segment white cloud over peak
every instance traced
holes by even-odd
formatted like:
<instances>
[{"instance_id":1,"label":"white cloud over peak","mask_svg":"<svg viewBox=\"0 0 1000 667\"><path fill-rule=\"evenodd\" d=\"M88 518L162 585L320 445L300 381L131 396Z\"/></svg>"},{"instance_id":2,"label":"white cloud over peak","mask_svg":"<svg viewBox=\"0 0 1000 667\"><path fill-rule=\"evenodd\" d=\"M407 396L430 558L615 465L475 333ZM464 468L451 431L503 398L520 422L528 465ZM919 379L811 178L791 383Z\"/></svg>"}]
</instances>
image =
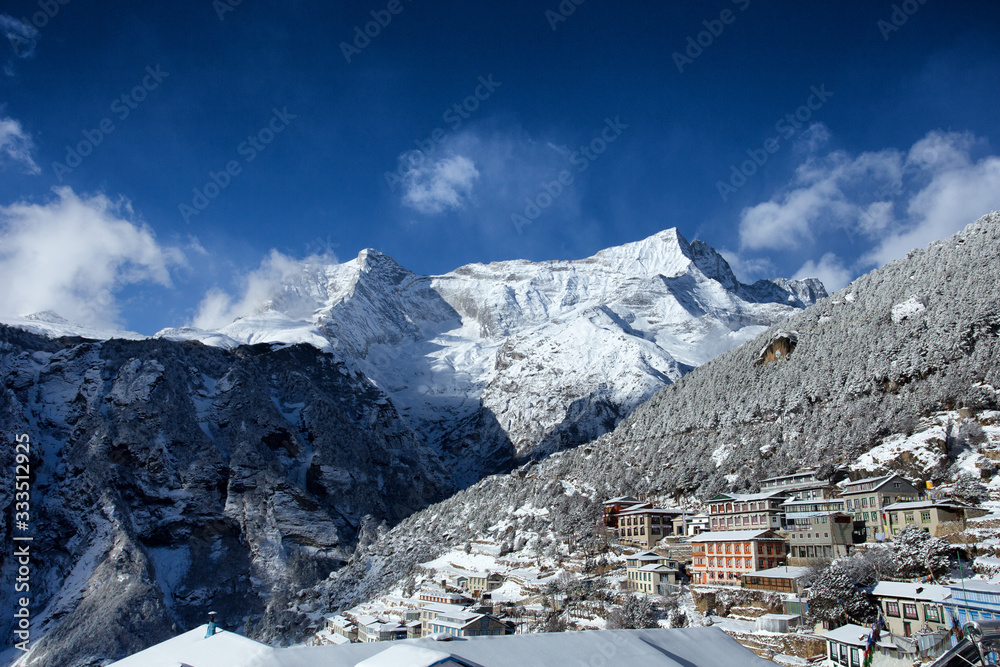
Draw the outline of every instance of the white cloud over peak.
<instances>
[{"instance_id":1,"label":"white cloud over peak","mask_svg":"<svg viewBox=\"0 0 1000 667\"><path fill-rule=\"evenodd\" d=\"M0 316L15 317L50 310L75 323L117 329L119 310L116 293L126 285L144 282L170 286L170 268L185 264L181 250L160 245L148 227L136 221L130 205L124 200L113 202L102 194L80 198L68 187L54 189L58 198L44 204L17 203L0 208L0 282L5 286L0 292Z\"/></svg>"},{"instance_id":2,"label":"white cloud over peak","mask_svg":"<svg viewBox=\"0 0 1000 667\"><path fill-rule=\"evenodd\" d=\"M223 328L239 318L259 313L271 306L278 297L282 300L281 309L291 317L306 318L312 314L316 302L298 289L285 289L298 281L292 279L300 276L312 266L319 267L321 271L326 265L338 263L336 257L328 252L322 255L312 255L302 260L298 260L273 249L258 267L239 279L238 295L234 296L219 288L210 289L202 300L191 323L195 327L208 330Z\"/></svg>"},{"instance_id":3,"label":"white cloud over peak","mask_svg":"<svg viewBox=\"0 0 1000 667\"><path fill-rule=\"evenodd\" d=\"M793 275L793 279L799 280L809 278L818 278L830 293L845 287L854 278L853 274L834 253L825 253L818 262L807 260L803 266Z\"/></svg>"},{"instance_id":4,"label":"white cloud over peak","mask_svg":"<svg viewBox=\"0 0 1000 667\"><path fill-rule=\"evenodd\" d=\"M30 174L39 174L41 170L35 162L32 156L34 145L30 135L24 131L19 121L6 117L0 117L0 167L5 167L10 164Z\"/></svg>"},{"instance_id":5,"label":"white cloud over peak","mask_svg":"<svg viewBox=\"0 0 1000 667\"><path fill-rule=\"evenodd\" d=\"M410 165L403 174L403 204L427 215L438 214L450 209L461 209L469 201L474 183L480 175L473 160L462 155L453 155L429 160L420 151L415 151L400 158Z\"/></svg>"}]
</instances>

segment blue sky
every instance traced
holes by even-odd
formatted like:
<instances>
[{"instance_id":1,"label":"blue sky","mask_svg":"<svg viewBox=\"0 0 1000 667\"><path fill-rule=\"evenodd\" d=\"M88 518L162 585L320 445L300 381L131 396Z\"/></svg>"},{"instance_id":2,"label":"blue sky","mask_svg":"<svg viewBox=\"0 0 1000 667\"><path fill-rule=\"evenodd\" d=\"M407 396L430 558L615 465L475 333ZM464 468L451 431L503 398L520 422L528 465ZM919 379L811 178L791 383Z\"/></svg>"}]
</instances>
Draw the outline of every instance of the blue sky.
<instances>
[{"instance_id":1,"label":"blue sky","mask_svg":"<svg viewBox=\"0 0 1000 667\"><path fill-rule=\"evenodd\" d=\"M0 299L0 318L51 309L74 321L127 327L143 333L240 314L231 308L207 316L203 299L215 289L246 305L246 287L293 259L322 253L346 261L368 246L379 249L417 273L442 273L464 264L516 258L577 258L675 226L688 238L701 238L725 253L742 279L817 275L833 289L913 248L948 235L1000 204L1000 5L960 0L813 3L748 0L636 3L577 0L499 3L397 0L261 3L221 1L139 3L10 0L0 19L0 219L0 278L10 288Z\"/></svg>"}]
</instances>

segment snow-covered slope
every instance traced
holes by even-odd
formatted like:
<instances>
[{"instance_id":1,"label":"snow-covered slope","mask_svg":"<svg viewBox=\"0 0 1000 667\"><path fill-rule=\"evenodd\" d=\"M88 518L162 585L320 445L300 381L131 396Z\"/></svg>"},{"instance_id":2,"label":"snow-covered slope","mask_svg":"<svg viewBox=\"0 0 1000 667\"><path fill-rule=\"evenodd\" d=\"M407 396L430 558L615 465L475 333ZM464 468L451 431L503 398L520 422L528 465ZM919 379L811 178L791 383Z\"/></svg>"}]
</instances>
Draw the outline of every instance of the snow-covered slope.
<instances>
[{"instance_id":1,"label":"snow-covered slope","mask_svg":"<svg viewBox=\"0 0 1000 667\"><path fill-rule=\"evenodd\" d=\"M362 371L385 392L424 441L455 462L459 482L471 483L483 473L503 468L513 458L549 452L585 442L605 432L657 390L720 353L734 347L826 294L819 281L760 281L751 286L739 283L723 258L701 241L690 243L674 228L641 241L605 250L578 261L514 261L469 265L438 277L416 276L376 250L365 250L353 261L337 265L304 264L296 276L284 282L258 311L217 331L167 329L157 335L174 340L196 339L212 345L271 342L304 342L333 352Z\"/></svg>"},{"instance_id":2,"label":"snow-covered slope","mask_svg":"<svg viewBox=\"0 0 1000 667\"><path fill-rule=\"evenodd\" d=\"M797 334L798 345L789 357L767 364L758 363L760 350L780 330L775 326L741 347L724 353L664 389L629 415L612 432L588 444L518 468L510 475L496 475L408 518L355 555L350 563L304 599L330 610L345 608L398 584L421 563L425 565L468 543L508 544L514 549L585 542L596 523L602 500L627 493L664 503L702 501L721 491L757 490L761 479L810 465L829 475L836 465L848 466L853 477L864 477L892 470L966 497L986 485L995 490L1000 376L1000 212L969 225L964 231L864 276L824 301L786 319L780 328Z\"/></svg>"}]
</instances>

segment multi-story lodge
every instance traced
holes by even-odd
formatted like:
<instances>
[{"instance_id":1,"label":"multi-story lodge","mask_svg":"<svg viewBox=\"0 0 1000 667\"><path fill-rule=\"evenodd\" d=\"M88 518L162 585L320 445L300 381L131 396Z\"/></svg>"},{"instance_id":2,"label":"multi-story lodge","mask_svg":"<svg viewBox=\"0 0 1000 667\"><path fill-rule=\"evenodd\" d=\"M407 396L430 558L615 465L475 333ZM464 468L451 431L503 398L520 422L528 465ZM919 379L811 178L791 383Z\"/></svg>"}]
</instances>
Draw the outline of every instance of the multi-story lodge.
<instances>
[{"instance_id":1,"label":"multi-story lodge","mask_svg":"<svg viewBox=\"0 0 1000 667\"><path fill-rule=\"evenodd\" d=\"M448 615L464 611L466 607L462 605L439 603L434 602L425 605L420 608L421 635L426 636L433 633L432 626L433 621L441 615Z\"/></svg>"},{"instance_id":2,"label":"multi-story lodge","mask_svg":"<svg viewBox=\"0 0 1000 667\"><path fill-rule=\"evenodd\" d=\"M790 497L800 500L833 498L835 490L835 481L843 478L843 473L828 480L821 480L816 475L816 469L806 469L787 475L777 476L768 478L761 481L760 486L760 492L785 491Z\"/></svg>"},{"instance_id":3,"label":"multi-story lodge","mask_svg":"<svg viewBox=\"0 0 1000 667\"><path fill-rule=\"evenodd\" d=\"M652 551L643 551L626 558L626 583L628 589L648 594L666 594L665 584L677 584L679 580L679 562L671 557L658 554Z\"/></svg>"},{"instance_id":4,"label":"multi-story lodge","mask_svg":"<svg viewBox=\"0 0 1000 667\"><path fill-rule=\"evenodd\" d=\"M691 515L691 511L675 508L665 509L653 507L651 503L643 503L622 511L617 514L618 530L618 539L620 543L633 545L648 549L652 547L664 537L674 534L674 522L676 518Z\"/></svg>"},{"instance_id":5,"label":"multi-story lodge","mask_svg":"<svg viewBox=\"0 0 1000 667\"><path fill-rule=\"evenodd\" d=\"M692 546L692 562L691 573L692 583L709 584L740 585L741 575L786 564L785 541L772 530L713 531L703 533L690 539Z\"/></svg>"},{"instance_id":6,"label":"multi-story lodge","mask_svg":"<svg viewBox=\"0 0 1000 667\"><path fill-rule=\"evenodd\" d=\"M883 510L886 506L896 503L916 501L920 499L921 492L910 482L899 475L894 474L852 481L846 484L841 494L845 501L845 511L852 514L854 521L864 523L866 541L882 541L888 538L888 520Z\"/></svg>"},{"instance_id":7,"label":"multi-story lodge","mask_svg":"<svg viewBox=\"0 0 1000 667\"><path fill-rule=\"evenodd\" d=\"M795 566L807 565L811 561L819 559L829 560L848 555L856 541L853 517L844 511L846 501L841 498L791 499L782 504L785 510L787 535L790 543L789 564Z\"/></svg>"},{"instance_id":8,"label":"multi-story lodge","mask_svg":"<svg viewBox=\"0 0 1000 667\"><path fill-rule=\"evenodd\" d=\"M462 573L453 578L456 586L471 593L473 596L479 596L486 592L490 592L503 586L504 580L503 575L496 573L478 572Z\"/></svg>"},{"instance_id":9,"label":"multi-story lodge","mask_svg":"<svg viewBox=\"0 0 1000 667\"><path fill-rule=\"evenodd\" d=\"M893 503L882 510L887 516L887 539L894 539L896 534L912 524L918 526L935 536L939 536L949 525L961 529L966 519L983 516L989 512L981 508L971 507L955 502L932 500Z\"/></svg>"},{"instance_id":10,"label":"multi-story lodge","mask_svg":"<svg viewBox=\"0 0 1000 667\"><path fill-rule=\"evenodd\" d=\"M780 489L753 494L719 494L709 501L710 531L731 530L781 530L784 526L784 511L781 504L788 499L788 492Z\"/></svg>"}]
</instances>

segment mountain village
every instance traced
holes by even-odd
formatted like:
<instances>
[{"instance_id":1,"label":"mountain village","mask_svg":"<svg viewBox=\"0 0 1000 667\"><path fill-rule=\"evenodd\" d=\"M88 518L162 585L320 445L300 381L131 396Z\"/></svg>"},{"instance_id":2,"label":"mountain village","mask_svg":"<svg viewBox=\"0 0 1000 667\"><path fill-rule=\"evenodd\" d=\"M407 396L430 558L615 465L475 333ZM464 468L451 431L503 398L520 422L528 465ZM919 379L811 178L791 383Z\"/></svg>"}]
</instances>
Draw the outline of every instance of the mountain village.
<instances>
[{"instance_id":1,"label":"mountain village","mask_svg":"<svg viewBox=\"0 0 1000 667\"><path fill-rule=\"evenodd\" d=\"M1000 524L991 512L992 503L978 504L935 490L932 484L894 473L851 480L843 469L823 479L814 468L761 480L759 493L720 493L708 501L703 512L665 506L626 495L606 500L601 507L600 530L607 539L607 551L583 564L578 579L565 575L574 567L567 562L560 576L546 576L548 568L510 568L502 558L491 558L489 545L472 545L462 554L453 553L425 566L426 577L409 596L405 592L331 616L312 641L315 645L386 641L433 636L470 637L579 629L666 627L716 624L761 656L786 665L815 664L860 667L875 626L874 665L907 667L937 658L956 645L967 622L1000 618L1000 578L974 574L1000 575L1000 559L990 555L997 548L976 538L976 530ZM937 566L912 576L880 579L865 588L877 617L819 620L810 611L810 601L821 594L810 589L834 560L878 551L901 540L939 560ZM497 569L478 571L465 568L487 562Z\"/></svg>"},{"instance_id":2,"label":"mountain village","mask_svg":"<svg viewBox=\"0 0 1000 667\"><path fill-rule=\"evenodd\" d=\"M93 344L0 327L19 402L94 443L112 423L119 433L104 450L86 449L88 458L46 498L53 517L90 510L87 480L116 479L116 495L101 495L95 539L108 544L108 558L59 584L57 598L83 616L100 599L129 627L122 635L110 624L59 633L68 615L45 616L46 634L19 665L60 665L61 650L118 667L249 665L461 665L548 664L929 666L954 667L990 651L1000 635L1000 397L992 361L1000 331L992 290L974 291L995 273L1000 213L970 225L963 234L864 276L830 298L787 282L733 287L728 298L738 312L772 320L739 328L733 347L657 390L630 367L655 357L629 354L616 379L628 414L601 427L608 404L600 372L586 376L595 389L552 398L570 418L553 418L537 445L513 445L551 411L541 399L579 364L573 354L560 373L534 375L543 364L517 370L537 388L529 397L515 377L504 390L526 402L503 431L484 418L487 387L458 402L437 450L420 441L394 402L406 405L410 385L383 392L390 375L374 376L332 354L335 328L351 324L344 299L372 298L375 288L432 298L386 258L370 255L318 272L349 275L355 288L331 287L338 310L313 328L329 338L329 350L309 343L245 345L232 336L215 347L190 335ZM596 256L614 275L635 264L651 285L669 270L691 291L663 293L664 304L717 301L729 274L712 250L671 233ZM492 306L471 307L449 277L442 289L468 321L441 307L443 325L487 340L475 323ZM586 306L578 321L646 344L638 322ZM524 360L511 346L490 344L492 369L503 373ZM549 288L553 295L575 293L569 267L548 269L567 285ZM153 423L171 448L160 446L130 425ZM936 273L970 255L981 258L967 273ZM404 310L384 303L380 321L409 323ZM61 414L56 408L99 392L84 411ZM697 320L683 307L665 342ZM640 302L653 333L667 331L647 301ZM713 319L735 327L745 322L713 306ZM402 345L363 339L358 331L357 348ZM637 295L630 286L618 308L626 313ZM186 392L195 396L178 413L171 403ZM519 288L542 303L538 292L532 279ZM65 376L93 387L66 389ZM435 384L445 395L459 385Z\"/></svg>"}]
</instances>

